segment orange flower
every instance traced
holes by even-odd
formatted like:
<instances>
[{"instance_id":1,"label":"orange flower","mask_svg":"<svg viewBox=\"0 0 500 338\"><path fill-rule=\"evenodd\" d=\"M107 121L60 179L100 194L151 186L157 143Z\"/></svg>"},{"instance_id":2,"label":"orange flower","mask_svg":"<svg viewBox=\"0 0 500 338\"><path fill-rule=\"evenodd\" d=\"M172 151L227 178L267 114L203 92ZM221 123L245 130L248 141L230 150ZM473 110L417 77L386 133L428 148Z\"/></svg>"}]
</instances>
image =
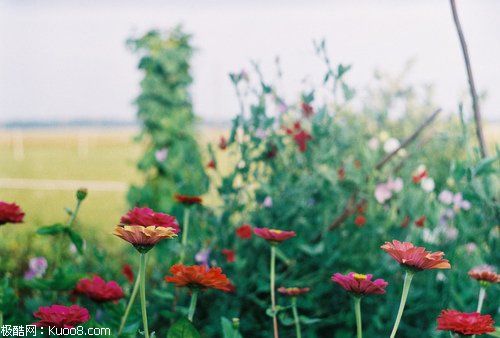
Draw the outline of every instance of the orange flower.
<instances>
[{"instance_id":1,"label":"orange flower","mask_svg":"<svg viewBox=\"0 0 500 338\"><path fill-rule=\"evenodd\" d=\"M166 282L173 283L178 287L187 287L197 289L205 290L210 288L220 290L226 292L230 292L234 290L234 287L229 280L226 275L222 273L222 269L218 267L209 268L203 265L186 266L182 264L175 264L170 269L170 273L174 276L166 276L165 278Z\"/></svg>"},{"instance_id":2,"label":"orange flower","mask_svg":"<svg viewBox=\"0 0 500 338\"><path fill-rule=\"evenodd\" d=\"M185 205L202 204L202 198L198 196L183 195L175 193L174 198L177 202Z\"/></svg>"},{"instance_id":3,"label":"orange flower","mask_svg":"<svg viewBox=\"0 0 500 338\"><path fill-rule=\"evenodd\" d=\"M433 269L450 269L451 267L449 260L443 259L444 253L442 252L436 252L432 253L426 250L422 247L415 247L412 243L406 242L400 242L394 239L391 244L389 241L380 247L401 264L411 269L419 271Z\"/></svg>"},{"instance_id":4,"label":"orange flower","mask_svg":"<svg viewBox=\"0 0 500 338\"><path fill-rule=\"evenodd\" d=\"M309 292L310 290L310 288L306 287L305 288L293 287L287 287L289 288L284 287L280 287L279 289L278 287L278 292L286 296L291 297L295 297Z\"/></svg>"},{"instance_id":5,"label":"orange flower","mask_svg":"<svg viewBox=\"0 0 500 338\"><path fill-rule=\"evenodd\" d=\"M472 278L480 282L493 283L499 283L500 281L500 275L496 273L495 269L491 266L487 265L483 265L474 268L468 272L468 275Z\"/></svg>"}]
</instances>

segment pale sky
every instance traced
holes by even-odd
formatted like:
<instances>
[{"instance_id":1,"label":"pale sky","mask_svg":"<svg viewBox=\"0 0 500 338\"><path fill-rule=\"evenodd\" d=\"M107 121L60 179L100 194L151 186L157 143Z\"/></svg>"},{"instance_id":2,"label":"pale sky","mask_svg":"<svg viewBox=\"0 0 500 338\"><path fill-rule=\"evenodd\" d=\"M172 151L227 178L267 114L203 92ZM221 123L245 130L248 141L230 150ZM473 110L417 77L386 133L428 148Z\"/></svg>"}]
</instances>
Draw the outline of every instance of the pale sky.
<instances>
[{"instance_id":1,"label":"pale sky","mask_svg":"<svg viewBox=\"0 0 500 338\"><path fill-rule=\"evenodd\" d=\"M138 59L125 46L126 39L152 28L168 28L180 23L194 36L194 43L198 49L193 61L194 84L192 92L196 113L207 120L227 120L237 112L237 105L227 73L250 67L250 60L259 60L268 71L276 55L280 55L286 80L284 85L287 92L296 95L301 88L301 79L308 74L320 75L324 68L313 52L312 40L326 38L333 62L353 64L353 70L349 76L349 82L359 89L371 82L375 68L397 73L409 59L417 60L410 77L417 84L427 83L435 85L435 102L448 110L455 109L458 100L467 88L463 60L447 0L297 1L260 0L256 1L202 1L188 0L104 1L0 0L0 121L57 119L66 120L81 118L134 120L135 110L131 103L139 89L140 74L136 69ZM500 20L500 0L456 0L470 51L478 89L489 94L482 106L485 117L491 120L500 118Z\"/></svg>"}]
</instances>

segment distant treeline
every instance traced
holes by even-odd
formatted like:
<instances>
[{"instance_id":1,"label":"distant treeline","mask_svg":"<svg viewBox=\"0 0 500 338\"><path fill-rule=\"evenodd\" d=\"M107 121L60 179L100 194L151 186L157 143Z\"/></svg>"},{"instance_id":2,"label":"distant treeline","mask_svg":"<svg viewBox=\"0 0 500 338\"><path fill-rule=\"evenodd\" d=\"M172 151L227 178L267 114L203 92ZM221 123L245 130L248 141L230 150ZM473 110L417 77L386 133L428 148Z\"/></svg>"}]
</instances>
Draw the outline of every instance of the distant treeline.
<instances>
[{"instance_id":1,"label":"distant treeline","mask_svg":"<svg viewBox=\"0 0 500 338\"><path fill-rule=\"evenodd\" d=\"M10 121L0 124L0 128L11 129L28 129L51 128L56 128L79 127L77 128L87 127L91 128L96 127L139 127L139 121L115 120L77 120L62 121L58 120L40 120L18 121ZM230 121L224 121L199 121L203 126L218 127L230 126Z\"/></svg>"}]
</instances>

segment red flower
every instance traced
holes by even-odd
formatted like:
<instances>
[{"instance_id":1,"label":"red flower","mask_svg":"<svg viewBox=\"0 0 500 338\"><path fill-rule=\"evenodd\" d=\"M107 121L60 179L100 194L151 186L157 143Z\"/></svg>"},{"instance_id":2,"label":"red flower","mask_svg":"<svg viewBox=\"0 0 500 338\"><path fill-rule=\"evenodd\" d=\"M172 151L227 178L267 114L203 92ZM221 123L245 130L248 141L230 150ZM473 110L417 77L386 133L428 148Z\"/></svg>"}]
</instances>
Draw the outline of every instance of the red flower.
<instances>
[{"instance_id":1,"label":"red flower","mask_svg":"<svg viewBox=\"0 0 500 338\"><path fill-rule=\"evenodd\" d=\"M151 226L160 227L169 227L175 229L175 232L178 233L180 229L177 220L173 216L163 213L155 212L151 209L146 207L142 208L135 207L135 208L131 210L125 215L121 217L120 223L123 225L140 226L147 227Z\"/></svg>"},{"instance_id":2,"label":"red flower","mask_svg":"<svg viewBox=\"0 0 500 338\"><path fill-rule=\"evenodd\" d=\"M71 328L72 328L88 321L90 317L88 310L76 305L68 306L56 305L45 307L39 307L38 311L33 314L35 317L41 320L33 324L41 327Z\"/></svg>"},{"instance_id":3,"label":"red flower","mask_svg":"<svg viewBox=\"0 0 500 338\"><path fill-rule=\"evenodd\" d=\"M202 204L202 198L198 196L191 196L187 195L175 194L174 197L175 200L179 203L186 205Z\"/></svg>"},{"instance_id":4,"label":"red flower","mask_svg":"<svg viewBox=\"0 0 500 338\"><path fill-rule=\"evenodd\" d=\"M385 288L387 287L388 283L382 279L377 279L372 282L372 274L365 275L351 272L346 275L339 274L341 273L336 273L331 277L332 281L338 284L347 291L360 296L375 294L385 294Z\"/></svg>"},{"instance_id":5,"label":"red flower","mask_svg":"<svg viewBox=\"0 0 500 338\"><path fill-rule=\"evenodd\" d=\"M411 218L407 215L406 215L403 220L400 224L401 227L405 228L409 225L410 219Z\"/></svg>"},{"instance_id":6,"label":"red flower","mask_svg":"<svg viewBox=\"0 0 500 338\"><path fill-rule=\"evenodd\" d=\"M492 283L499 283L500 281L500 275L496 273L494 267L487 265L483 265L474 268L468 272L468 275L472 278L481 282Z\"/></svg>"},{"instance_id":7,"label":"red flower","mask_svg":"<svg viewBox=\"0 0 500 338\"><path fill-rule=\"evenodd\" d=\"M337 175L339 180L341 181L345 179L345 169L344 167L340 167L337 171Z\"/></svg>"},{"instance_id":8,"label":"red flower","mask_svg":"<svg viewBox=\"0 0 500 338\"><path fill-rule=\"evenodd\" d=\"M121 218L121 223L115 227L114 234L119 237L132 244L139 252L146 252L152 248L155 244L164 239L170 239L176 237L179 230L179 226L175 217L161 213L156 213L152 210L148 208L134 208Z\"/></svg>"},{"instance_id":9,"label":"red flower","mask_svg":"<svg viewBox=\"0 0 500 338\"><path fill-rule=\"evenodd\" d=\"M426 178L428 175L427 171L424 169L417 172L417 173L412 176L412 179L413 183L418 184L422 181L422 179Z\"/></svg>"},{"instance_id":10,"label":"red flower","mask_svg":"<svg viewBox=\"0 0 500 338\"><path fill-rule=\"evenodd\" d=\"M426 217L427 216L423 215L414 222L417 227L424 227L426 219Z\"/></svg>"},{"instance_id":11,"label":"red flower","mask_svg":"<svg viewBox=\"0 0 500 338\"><path fill-rule=\"evenodd\" d=\"M296 236L296 233L293 231L286 231L274 229L264 228L254 228L253 230L256 235L264 239L273 244L278 244L286 240Z\"/></svg>"},{"instance_id":12,"label":"red flower","mask_svg":"<svg viewBox=\"0 0 500 338\"><path fill-rule=\"evenodd\" d=\"M301 129L299 132L294 135L294 140L298 146L300 152L305 152L307 149L307 142L311 140L312 140L312 136L304 130Z\"/></svg>"},{"instance_id":13,"label":"red flower","mask_svg":"<svg viewBox=\"0 0 500 338\"><path fill-rule=\"evenodd\" d=\"M209 268L203 265L186 266L182 264L175 264L170 269L170 273L174 276L166 276L165 280L170 283L174 283L178 287L186 287L204 290L211 288L220 290L226 292L234 291L234 287L229 280L226 275L222 273L222 269L218 267L213 267Z\"/></svg>"},{"instance_id":14,"label":"red flower","mask_svg":"<svg viewBox=\"0 0 500 338\"><path fill-rule=\"evenodd\" d=\"M122 273L130 283L133 283L135 278L134 273L130 265L129 264L125 264L122 269Z\"/></svg>"},{"instance_id":15,"label":"red flower","mask_svg":"<svg viewBox=\"0 0 500 338\"><path fill-rule=\"evenodd\" d=\"M7 223L22 223L25 214L17 204L0 201L0 225L3 225Z\"/></svg>"},{"instance_id":16,"label":"red flower","mask_svg":"<svg viewBox=\"0 0 500 338\"><path fill-rule=\"evenodd\" d=\"M268 144L267 150L264 155L266 159L270 159L275 158L278 152L278 148L274 144L270 144L269 146Z\"/></svg>"},{"instance_id":17,"label":"red flower","mask_svg":"<svg viewBox=\"0 0 500 338\"><path fill-rule=\"evenodd\" d=\"M443 310L437 320L438 325L437 330L448 331L463 335L481 335L486 333L495 332L494 321L490 315L482 315L476 312L470 313L465 313L454 310Z\"/></svg>"},{"instance_id":18,"label":"red flower","mask_svg":"<svg viewBox=\"0 0 500 338\"><path fill-rule=\"evenodd\" d=\"M207 165L207 168L214 169L216 169L216 164L215 159L214 161L213 159L209 161Z\"/></svg>"},{"instance_id":19,"label":"red flower","mask_svg":"<svg viewBox=\"0 0 500 338\"><path fill-rule=\"evenodd\" d=\"M235 262L235 251L233 250L228 249L224 249L221 251L224 256L225 254L226 260L228 263L232 263Z\"/></svg>"},{"instance_id":20,"label":"red flower","mask_svg":"<svg viewBox=\"0 0 500 338\"><path fill-rule=\"evenodd\" d=\"M219 144L218 145L221 150L225 150L226 149L228 144L226 139L222 136L221 135L219 142Z\"/></svg>"},{"instance_id":21,"label":"red flower","mask_svg":"<svg viewBox=\"0 0 500 338\"><path fill-rule=\"evenodd\" d=\"M78 293L85 295L91 299L97 302L102 302L115 301L125 297L122 289L117 282L113 281L105 282L102 278L98 276L94 276L92 279L84 278L79 281L76 286L75 291Z\"/></svg>"},{"instance_id":22,"label":"red flower","mask_svg":"<svg viewBox=\"0 0 500 338\"><path fill-rule=\"evenodd\" d=\"M444 259L443 260L444 252L436 252L432 253L426 250L422 247L415 247L412 243L406 242L400 242L394 239L392 243L387 242L380 247L402 265L418 271L433 269L450 269L451 266L448 260Z\"/></svg>"},{"instance_id":23,"label":"red flower","mask_svg":"<svg viewBox=\"0 0 500 338\"><path fill-rule=\"evenodd\" d=\"M314 111L313 107L309 104L305 102L302 102L301 107L303 115L307 118L311 117L314 113Z\"/></svg>"},{"instance_id":24,"label":"red flower","mask_svg":"<svg viewBox=\"0 0 500 338\"><path fill-rule=\"evenodd\" d=\"M237 228L236 231L236 235L242 239L250 239L252 236L253 231L252 230L252 226L247 224L243 224L243 225Z\"/></svg>"},{"instance_id":25,"label":"red flower","mask_svg":"<svg viewBox=\"0 0 500 338\"><path fill-rule=\"evenodd\" d=\"M310 288L304 287L306 288L292 287L284 288L286 287L280 287L279 289L278 287L278 292L286 296L291 297L295 297L309 292L310 290Z\"/></svg>"},{"instance_id":26,"label":"red flower","mask_svg":"<svg viewBox=\"0 0 500 338\"><path fill-rule=\"evenodd\" d=\"M358 225L356 226L361 227L366 224L366 217L362 215L358 215L358 217L357 215L354 221L355 225Z\"/></svg>"}]
</instances>

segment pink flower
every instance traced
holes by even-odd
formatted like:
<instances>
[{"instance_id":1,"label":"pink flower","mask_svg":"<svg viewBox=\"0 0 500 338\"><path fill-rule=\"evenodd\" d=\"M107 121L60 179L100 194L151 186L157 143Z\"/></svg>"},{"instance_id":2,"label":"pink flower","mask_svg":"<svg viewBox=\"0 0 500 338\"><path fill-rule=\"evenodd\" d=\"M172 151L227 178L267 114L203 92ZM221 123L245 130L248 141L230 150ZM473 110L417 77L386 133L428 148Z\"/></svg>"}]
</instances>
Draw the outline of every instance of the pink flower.
<instances>
[{"instance_id":1,"label":"pink flower","mask_svg":"<svg viewBox=\"0 0 500 338\"><path fill-rule=\"evenodd\" d=\"M343 275L339 273L335 273L332 277L332 281L338 284L348 292L352 293L358 296L362 296L374 294L385 294L385 289L388 283L382 279L377 279L373 281L372 280L373 275L369 274L365 275L351 272L346 275Z\"/></svg>"},{"instance_id":2,"label":"pink flower","mask_svg":"<svg viewBox=\"0 0 500 338\"><path fill-rule=\"evenodd\" d=\"M37 312L34 313L34 317L41 320L33 324L41 327L71 328L72 328L88 321L90 317L88 310L79 306L75 305L70 306L56 305L45 307L40 307Z\"/></svg>"},{"instance_id":3,"label":"pink flower","mask_svg":"<svg viewBox=\"0 0 500 338\"><path fill-rule=\"evenodd\" d=\"M179 233L179 226L177 220L172 216L164 213L156 212L149 208L145 207L141 208L140 207L136 207L131 210L125 215L121 217L120 223L123 225L140 226L147 227L151 226L160 227L166 227L173 228L175 233Z\"/></svg>"},{"instance_id":4,"label":"pink flower","mask_svg":"<svg viewBox=\"0 0 500 338\"><path fill-rule=\"evenodd\" d=\"M273 201L271 197L270 196L266 196L263 202L263 206L267 208L269 208L273 206Z\"/></svg>"},{"instance_id":5,"label":"pink flower","mask_svg":"<svg viewBox=\"0 0 500 338\"><path fill-rule=\"evenodd\" d=\"M418 271L433 269L449 269L452 267L447 259L443 259L444 253L442 252L433 252L426 251L424 247L415 247L411 242L401 242L394 240L391 242L387 242L380 247L385 251L400 264Z\"/></svg>"},{"instance_id":6,"label":"pink flower","mask_svg":"<svg viewBox=\"0 0 500 338\"><path fill-rule=\"evenodd\" d=\"M375 197L377 201L381 204L386 203L384 202L388 200L392 197L392 193L387 184L383 183L376 185L375 192Z\"/></svg>"},{"instance_id":7,"label":"pink flower","mask_svg":"<svg viewBox=\"0 0 500 338\"><path fill-rule=\"evenodd\" d=\"M264 239L273 244L278 244L284 241L296 236L296 233L293 231L286 231L274 229L264 228L254 228L253 230L256 235Z\"/></svg>"},{"instance_id":8,"label":"pink flower","mask_svg":"<svg viewBox=\"0 0 500 338\"><path fill-rule=\"evenodd\" d=\"M167 159L168 155L168 148L163 148L156 151L155 152L155 159L160 163L164 162Z\"/></svg>"},{"instance_id":9,"label":"pink flower","mask_svg":"<svg viewBox=\"0 0 500 338\"><path fill-rule=\"evenodd\" d=\"M449 205L452 203L453 199L454 196L452 192L448 190L444 190L439 194L438 199L442 204Z\"/></svg>"}]
</instances>

